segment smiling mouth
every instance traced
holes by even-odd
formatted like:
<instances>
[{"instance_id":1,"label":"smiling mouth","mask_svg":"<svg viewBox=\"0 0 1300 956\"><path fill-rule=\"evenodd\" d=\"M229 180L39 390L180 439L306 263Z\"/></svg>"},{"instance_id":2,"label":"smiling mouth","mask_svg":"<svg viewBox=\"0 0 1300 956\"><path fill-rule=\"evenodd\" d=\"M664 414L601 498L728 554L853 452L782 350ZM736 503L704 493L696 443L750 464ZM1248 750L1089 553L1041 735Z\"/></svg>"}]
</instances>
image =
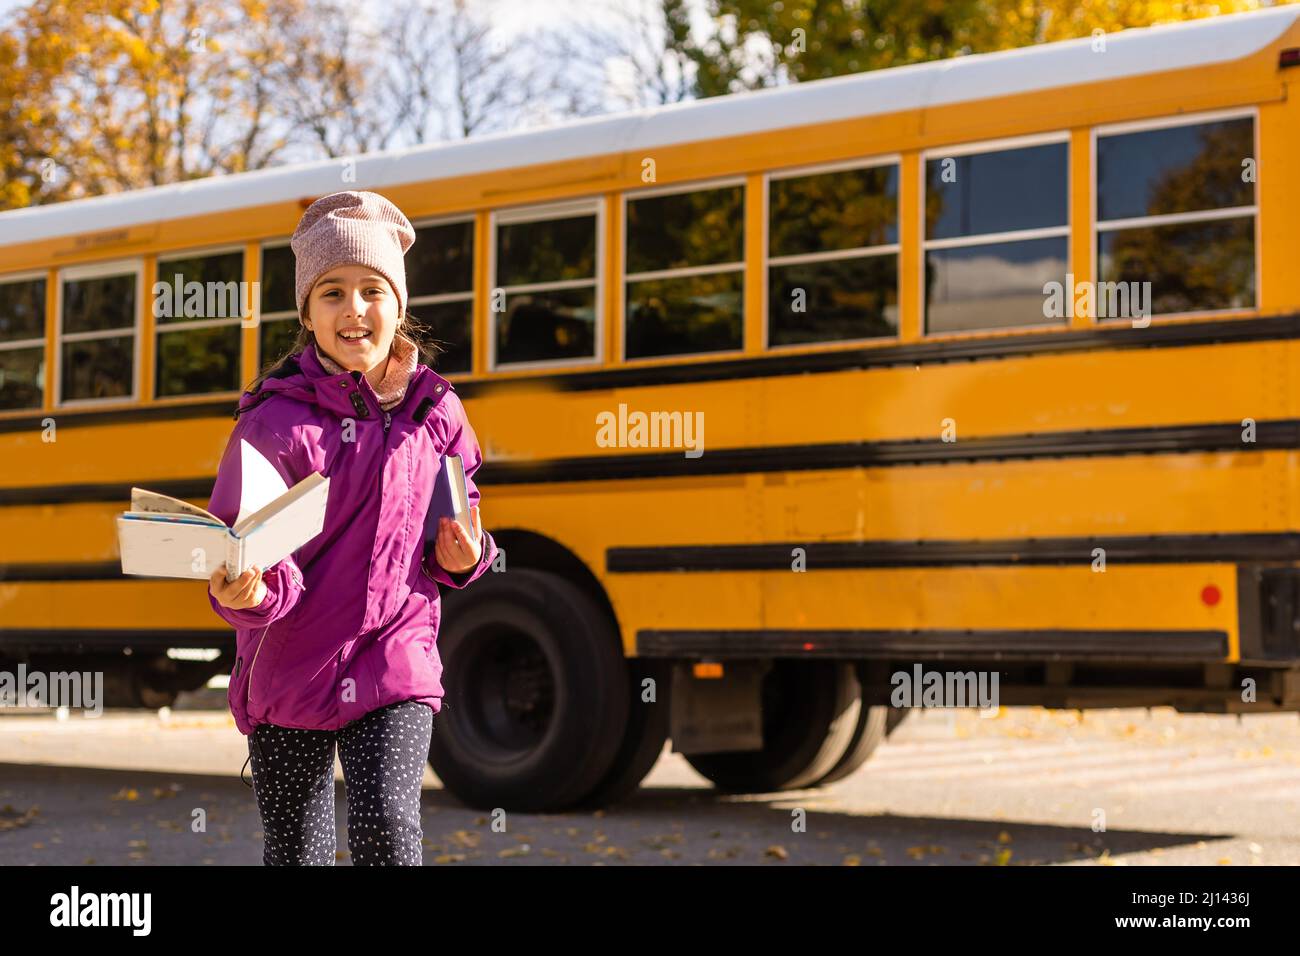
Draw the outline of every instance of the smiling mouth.
<instances>
[{"instance_id":1,"label":"smiling mouth","mask_svg":"<svg viewBox=\"0 0 1300 956\"><path fill-rule=\"evenodd\" d=\"M337 337L346 342L355 344L356 343L369 341L374 333L369 331L362 335L338 333Z\"/></svg>"}]
</instances>

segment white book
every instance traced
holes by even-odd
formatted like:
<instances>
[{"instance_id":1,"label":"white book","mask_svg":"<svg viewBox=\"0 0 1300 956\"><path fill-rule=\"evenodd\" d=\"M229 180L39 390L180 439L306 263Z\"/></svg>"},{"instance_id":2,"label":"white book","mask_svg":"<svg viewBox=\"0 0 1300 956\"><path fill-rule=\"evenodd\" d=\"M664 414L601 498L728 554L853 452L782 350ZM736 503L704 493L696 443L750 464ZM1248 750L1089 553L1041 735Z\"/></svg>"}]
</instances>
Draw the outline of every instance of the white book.
<instances>
[{"instance_id":1,"label":"white book","mask_svg":"<svg viewBox=\"0 0 1300 956\"><path fill-rule=\"evenodd\" d=\"M290 489L269 461L245 440L241 439L242 486L240 511L232 528L204 509L170 496L132 487L131 510L118 516L117 524L123 574L153 577L207 579L224 561L228 580L233 580L254 564L266 569L286 557L323 531L330 479L315 471Z\"/></svg>"}]
</instances>

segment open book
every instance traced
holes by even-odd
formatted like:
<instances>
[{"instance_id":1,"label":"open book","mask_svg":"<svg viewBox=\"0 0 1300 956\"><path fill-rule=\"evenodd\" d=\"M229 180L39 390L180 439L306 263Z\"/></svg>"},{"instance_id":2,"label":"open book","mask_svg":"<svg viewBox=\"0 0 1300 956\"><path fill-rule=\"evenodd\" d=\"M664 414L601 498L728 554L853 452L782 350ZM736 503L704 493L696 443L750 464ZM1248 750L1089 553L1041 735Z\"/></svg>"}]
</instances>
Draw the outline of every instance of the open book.
<instances>
[{"instance_id":1,"label":"open book","mask_svg":"<svg viewBox=\"0 0 1300 956\"><path fill-rule=\"evenodd\" d=\"M242 486L240 511L232 528L204 509L169 496L135 487L131 489L131 510L118 516L117 524L123 574L146 576L207 579L224 561L228 580L233 580L254 564L267 569L319 534L323 528L330 480L316 471L290 489L271 463L246 440L241 439Z\"/></svg>"}]
</instances>

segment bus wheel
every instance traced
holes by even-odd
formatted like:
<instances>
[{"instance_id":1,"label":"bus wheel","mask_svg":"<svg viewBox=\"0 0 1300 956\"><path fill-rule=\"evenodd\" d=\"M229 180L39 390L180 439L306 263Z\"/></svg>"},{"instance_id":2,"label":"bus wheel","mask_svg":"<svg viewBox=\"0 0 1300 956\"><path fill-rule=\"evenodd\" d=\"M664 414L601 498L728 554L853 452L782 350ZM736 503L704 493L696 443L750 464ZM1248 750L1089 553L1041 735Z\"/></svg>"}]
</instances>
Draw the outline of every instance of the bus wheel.
<instances>
[{"instance_id":1,"label":"bus wheel","mask_svg":"<svg viewBox=\"0 0 1300 956\"><path fill-rule=\"evenodd\" d=\"M813 786L833 770L848 751L858 725L859 687L851 663L834 661L799 661L778 659L763 678L761 711L764 746L761 750L684 755L692 767L724 791L742 793L772 792Z\"/></svg>"},{"instance_id":2,"label":"bus wheel","mask_svg":"<svg viewBox=\"0 0 1300 956\"><path fill-rule=\"evenodd\" d=\"M560 810L593 791L611 769L624 739L629 703L627 666L615 624L583 591L556 575L524 569L482 576L470 589L446 592L438 645L444 668L444 698L432 734L429 762L448 791L474 808L542 812Z\"/></svg>"},{"instance_id":3,"label":"bus wheel","mask_svg":"<svg viewBox=\"0 0 1300 956\"><path fill-rule=\"evenodd\" d=\"M816 782L815 786L823 786L843 779L861 767L887 735L887 726L890 708L882 705L868 706L861 703L859 686L858 694L859 700L856 706L856 724L853 735L846 752L830 772ZM858 688L856 674L852 679Z\"/></svg>"},{"instance_id":4,"label":"bus wheel","mask_svg":"<svg viewBox=\"0 0 1300 956\"><path fill-rule=\"evenodd\" d=\"M670 727L670 702L665 695L671 684L672 667L670 662L641 658L627 660L629 675L629 716L625 735L613 765L592 793L575 805L575 809L596 809L621 801L635 791L657 762L668 739ZM643 701L644 680L654 679L655 701Z\"/></svg>"},{"instance_id":5,"label":"bus wheel","mask_svg":"<svg viewBox=\"0 0 1300 956\"><path fill-rule=\"evenodd\" d=\"M858 724L848 751L830 773L816 783L819 787L844 779L858 769L871 755L877 747L912 712L907 708L899 708L885 705L861 706L858 713Z\"/></svg>"}]
</instances>

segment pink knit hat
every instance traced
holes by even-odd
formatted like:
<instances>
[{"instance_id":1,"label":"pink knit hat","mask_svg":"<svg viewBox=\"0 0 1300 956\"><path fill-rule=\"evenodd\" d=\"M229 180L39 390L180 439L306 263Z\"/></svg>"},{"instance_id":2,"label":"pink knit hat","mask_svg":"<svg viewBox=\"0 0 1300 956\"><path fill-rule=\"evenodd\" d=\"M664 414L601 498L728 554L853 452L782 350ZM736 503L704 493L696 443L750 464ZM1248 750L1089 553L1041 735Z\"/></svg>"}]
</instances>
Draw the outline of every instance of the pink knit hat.
<instances>
[{"instance_id":1,"label":"pink knit hat","mask_svg":"<svg viewBox=\"0 0 1300 956\"><path fill-rule=\"evenodd\" d=\"M342 191L325 196L313 202L303 215L291 239L291 247L295 255L295 289L300 321L312 286L329 270L340 265L354 263L371 268L388 280L398 299L399 315L405 315L407 294L403 256L415 240L415 231L406 216L390 201L377 193L365 191Z\"/></svg>"}]
</instances>

